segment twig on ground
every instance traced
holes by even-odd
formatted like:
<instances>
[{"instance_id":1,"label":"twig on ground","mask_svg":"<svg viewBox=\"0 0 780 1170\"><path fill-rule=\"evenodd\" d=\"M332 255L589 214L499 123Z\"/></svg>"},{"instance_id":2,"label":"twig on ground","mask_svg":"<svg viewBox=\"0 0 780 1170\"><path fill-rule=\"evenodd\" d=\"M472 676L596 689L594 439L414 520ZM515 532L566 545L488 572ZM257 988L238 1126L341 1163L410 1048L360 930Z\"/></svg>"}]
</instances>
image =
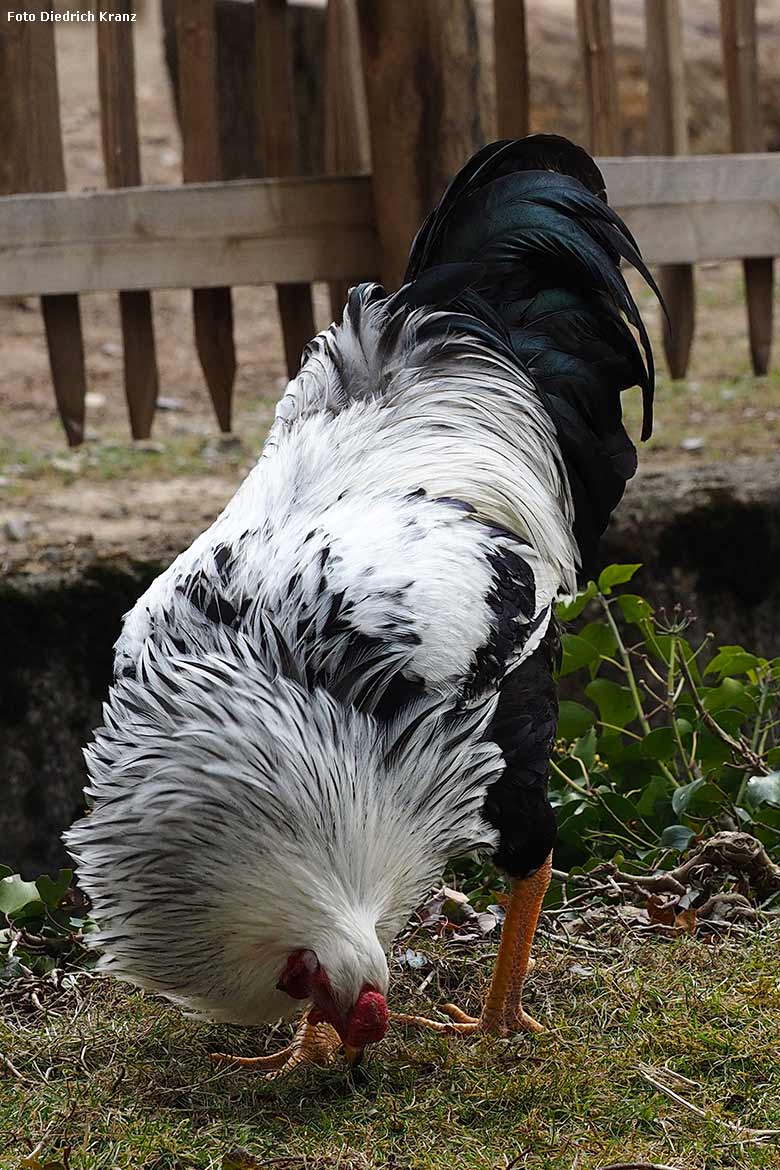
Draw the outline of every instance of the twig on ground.
<instances>
[{"instance_id":1,"label":"twig on ground","mask_svg":"<svg viewBox=\"0 0 780 1170\"><path fill-rule=\"evenodd\" d=\"M639 1067L640 1074L650 1085L667 1096L678 1104L689 1110L701 1118L707 1120L714 1119L705 1110L686 1099L662 1081L654 1073L658 1070L649 1070L641 1066Z\"/></svg>"},{"instance_id":2,"label":"twig on ground","mask_svg":"<svg viewBox=\"0 0 780 1170\"><path fill-rule=\"evenodd\" d=\"M11 1061L0 1052L0 1068L4 1069L20 1083L29 1084L34 1084L35 1082L19 1071Z\"/></svg>"},{"instance_id":3,"label":"twig on ground","mask_svg":"<svg viewBox=\"0 0 780 1170\"><path fill-rule=\"evenodd\" d=\"M653 1163L644 1161L640 1162L633 1162L627 1162L613 1163L607 1166L602 1167L601 1170L679 1170L679 1168L671 1166L667 1164Z\"/></svg>"},{"instance_id":4,"label":"twig on ground","mask_svg":"<svg viewBox=\"0 0 780 1170\"><path fill-rule=\"evenodd\" d=\"M748 1127L718 1116L701 1108L679 1094L660 1078L664 1071L667 1075L676 1076L665 1070L660 1070L647 1066L639 1065L639 1071L641 1076L653 1087L667 1096L676 1103L689 1110L702 1119L721 1125L733 1132L744 1136L747 1141L760 1141L780 1136L780 1129L760 1129Z\"/></svg>"},{"instance_id":5,"label":"twig on ground","mask_svg":"<svg viewBox=\"0 0 780 1170\"><path fill-rule=\"evenodd\" d=\"M571 874L555 869L552 875L561 882L580 888L581 892L562 906L547 912L562 923L571 903L602 894L614 908L616 898L626 901L633 895L645 897L666 894L679 899L688 898L680 907L687 909L693 896L697 924L711 930L722 927L738 929L732 918L738 917L754 924L764 922L764 913L741 892L717 889L716 880L727 874L743 878L755 893L755 901L764 902L780 893L780 867L772 861L761 842L749 834L736 831L723 831L703 842L687 859L672 870L659 870L646 874L632 874L619 869L613 862L605 861L584 874ZM615 916L628 929L639 926L644 932L646 924L625 922L616 909ZM719 908L730 907L732 912L727 917L718 914Z\"/></svg>"},{"instance_id":6,"label":"twig on ground","mask_svg":"<svg viewBox=\"0 0 780 1170\"><path fill-rule=\"evenodd\" d=\"M653 1163L644 1161L640 1162L633 1162L627 1162L613 1163L607 1166L601 1168L601 1170L679 1170L679 1168L671 1166L667 1164Z\"/></svg>"}]
</instances>

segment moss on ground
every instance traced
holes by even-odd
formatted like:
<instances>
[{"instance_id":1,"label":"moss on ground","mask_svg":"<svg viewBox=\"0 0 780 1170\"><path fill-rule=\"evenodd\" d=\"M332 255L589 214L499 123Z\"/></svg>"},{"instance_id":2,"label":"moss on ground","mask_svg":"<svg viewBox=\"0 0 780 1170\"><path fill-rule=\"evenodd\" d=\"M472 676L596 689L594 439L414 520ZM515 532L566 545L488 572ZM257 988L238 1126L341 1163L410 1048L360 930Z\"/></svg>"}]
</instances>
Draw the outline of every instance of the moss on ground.
<instances>
[{"instance_id":1,"label":"moss on ground","mask_svg":"<svg viewBox=\"0 0 780 1170\"><path fill-rule=\"evenodd\" d=\"M189 1020L160 1000L98 978L81 977L75 987L40 1010L5 994L0 1051L13 1068L0 1069L0 1166L6 1170L61 1161L67 1170L218 1170L229 1151L240 1146L268 1167L412 1170L598 1170L616 1163L654 1163L682 1170L774 1170L780 1162L778 1144L748 1131L780 1128L780 977L777 935L707 944L687 937L670 943L624 941L617 947L559 951L542 942L529 989L534 1011L549 1026L543 1035L507 1041L464 1041L394 1030L351 1081L340 1066L298 1074L270 1084L250 1072L214 1068L207 1058L211 1050L255 1053L282 1043L282 1034L212 1026ZM430 958L433 973L422 995L417 992L426 971L395 970L392 998L397 1009L431 1010L431 1004L453 997L472 1009L484 992L493 946L443 947L418 937L414 944ZM668 1085L687 1105L652 1086L652 1080ZM22 1162L37 1147L36 1159Z\"/></svg>"}]
</instances>

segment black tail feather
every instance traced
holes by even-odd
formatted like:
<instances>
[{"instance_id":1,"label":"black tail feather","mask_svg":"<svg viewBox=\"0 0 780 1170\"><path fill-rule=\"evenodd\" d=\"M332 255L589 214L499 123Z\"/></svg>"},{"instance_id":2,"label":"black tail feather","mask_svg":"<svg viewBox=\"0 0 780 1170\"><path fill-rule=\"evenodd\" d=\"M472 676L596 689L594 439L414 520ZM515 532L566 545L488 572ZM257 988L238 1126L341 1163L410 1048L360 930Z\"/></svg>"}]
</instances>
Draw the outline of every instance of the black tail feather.
<instances>
[{"instance_id":1,"label":"black tail feather","mask_svg":"<svg viewBox=\"0 0 780 1170\"><path fill-rule=\"evenodd\" d=\"M641 386L643 405L642 440L651 436L654 368L649 337L620 267L621 258L635 268L660 299L659 291L628 228L606 202L603 176L585 150L555 135L533 135L521 140L496 142L478 151L455 178L418 233L411 251L405 285L398 295L399 305L444 304L480 319L511 347L533 377L557 429L576 505L575 531L585 567L593 558L598 540L636 467L636 453L621 421L620 392L633 385ZM637 330L641 351L629 326Z\"/></svg>"}]
</instances>

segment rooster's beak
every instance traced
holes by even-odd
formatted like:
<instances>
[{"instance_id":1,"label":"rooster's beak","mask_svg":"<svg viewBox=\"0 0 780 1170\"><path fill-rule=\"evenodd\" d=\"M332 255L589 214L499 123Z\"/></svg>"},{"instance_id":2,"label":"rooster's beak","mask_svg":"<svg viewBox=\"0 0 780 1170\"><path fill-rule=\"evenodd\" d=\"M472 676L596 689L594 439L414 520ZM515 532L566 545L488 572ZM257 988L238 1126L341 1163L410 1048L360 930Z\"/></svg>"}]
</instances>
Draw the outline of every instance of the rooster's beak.
<instances>
[{"instance_id":1,"label":"rooster's beak","mask_svg":"<svg viewBox=\"0 0 780 1170\"><path fill-rule=\"evenodd\" d=\"M360 1064L365 1049L361 1047L353 1047L345 1044L343 1047L343 1053L346 1064L351 1068L355 1068Z\"/></svg>"}]
</instances>

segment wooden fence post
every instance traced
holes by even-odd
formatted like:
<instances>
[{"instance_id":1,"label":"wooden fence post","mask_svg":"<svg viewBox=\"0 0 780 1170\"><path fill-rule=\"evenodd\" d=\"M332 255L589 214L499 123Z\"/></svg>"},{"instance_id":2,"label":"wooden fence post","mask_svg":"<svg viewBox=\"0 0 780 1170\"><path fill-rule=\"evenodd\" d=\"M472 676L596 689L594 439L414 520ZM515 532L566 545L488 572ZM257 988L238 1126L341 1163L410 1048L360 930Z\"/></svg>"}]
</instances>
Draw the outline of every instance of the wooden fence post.
<instances>
[{"instance_id":1,"label":"wooden fence post","mask_svg":"<svg viewBox=\"0 0 780 1170\"><path fill-rule=\"evenodd\" d=\"M502 138L514 138L528 135L530 126L530 87L525 0L494 0L494 36L497 137Z\"/></svg>"},{"instance_id":2,"label":"wooden fence post","mask_svg":"<svg viewBox=\"0 0 780 1170\"><path fill-rule=\"evenodd\" d=\"M483 141L479 109L479 64L475 15L471 0L415 0L409 4L393 0L357 0L370 128L374 195L381 252L381 276L388 289L396 288L403 278L409 247L419 226L444 191L445 184Z\"/></svg>"},{"instance_id":3,"label":"wooden fence post","mask_svg":"<svg viewBox=\"0 0 780 1170\"><path fill-rule=\"evenodd\" d=\"M60 122L56 59L53 26L50 22L42 25L7 20L11 5L0 5L1 36L3 40L3 74L7 90L0 98L7 105L6 118L13 131L12 148L16 161L9 167L7 179L20 191L39 192L64 190L66 186ZM86 379L79 301L74 293L42 296L41 304L56 402L69 445L78 446L84 439Z\"/></svg>"},{"instance_id":4,"label":"wooden fence post","mask_svg":"<svg viewBox=\"0 0 780 1170\"><path fill-rule=\"evenodd\" d=\"M689 147L682 39L682 26L679 0L646 0L647 73L648 77L648 153L667 155L688 154ZM695 324L695 291L693 266L687 264L666 265L659 271L659 282L669 314L671 325L664 319L664 349L672 379L684 378L688 367Z\"/></svg>"},{"instance_id":5,"label":"wooden fence post","mask_svg":"<svg viewBox=\"0 0 780 1170\"><path fill-rule=\"evenodd\" d=\"M221 165L218 126L214 0L178 0L176 13L180 95L180 113L183 153L183 182L215 181L221 178ZM220 428L227 433L231 430L233 385L235 379L236 363L233 333L232 297L230 287L193 289L193 311L196 346Z\"/></svg>"},{"instance_id":6,"label":"wooden fence post","mask_svg":"<svg viewBox=\"0 0 780 1170\"><path fill-rule=\"evenodd\" d=\"M758 153L764 149L759 102L756 33L756 0L721 0L721 28L730 122L732 151L740 153ZM766 374L769 365L772 335L773 295L773 258L757 258L743 260L752 363L754 372L760 375Z\"/></svg>"},{"instance_id":7,"label":"wooden fence post","mask_svg":"<svg viewBox=\"0 0 780 1170\"><path fill-rule=\"evenodd\" d=\"M141 177L135 94L135 75L132 26L109 21L97 23L98 69L103 152L108 187L141 186ZM158 392L158 378L150 292L142 290L120 290L119 295L123 350L125 391L133 438L147 439L151 432ZM130 14L134 8L131 0L102 0L103 10L115 14Z\"/></svg>"},{"instance_id":8,"label":"wooden fence post","mask_svg":"<svg viewBox=\"0 0 780 1170\"><path fill-rule=\"evenodd\" d=\"M369 172L371 168L370 140L365 89L361 59L360 37L355 0L328 0L327 14L325 163L327 174L351 174ZM347 280L329 284L331 314L336 320L343 309L350 285Z\"/></svg>"},{"instance_id":9,"label":"wooden fence post","mask_svg":"<svg viewBox=\"0 0 780 1170\"><path fill-rule=\"evenodd\" d=\"M256 38L259 128L261 132L264 173L267 177L288 177L301 173L287 18L287 0L256 0ZM303 349L315 332L311 285L303 283L287 283L276 285L288 377L293 378L297 374Z\"/></svg>"},{"instance_id":10,"label":"wooden fence post","mask_svg":"<svg viewBox=\"0 0 780 1170\"><path fill-rule=\"evenodd\" d=\"M612 30L611 0L577 0L578 27L585 82L586 104L587 140L591 153L609 156L620 154L617 77Z\"/></svg>"}]
</instances>

